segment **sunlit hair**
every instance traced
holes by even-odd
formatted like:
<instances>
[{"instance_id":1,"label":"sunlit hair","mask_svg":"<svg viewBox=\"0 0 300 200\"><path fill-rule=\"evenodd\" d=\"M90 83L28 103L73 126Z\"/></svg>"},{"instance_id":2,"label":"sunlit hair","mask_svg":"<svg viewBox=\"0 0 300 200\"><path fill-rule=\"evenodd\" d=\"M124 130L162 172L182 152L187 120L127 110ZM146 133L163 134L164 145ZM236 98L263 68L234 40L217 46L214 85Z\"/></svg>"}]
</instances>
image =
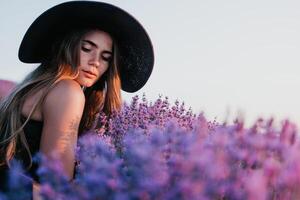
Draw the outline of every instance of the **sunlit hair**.
<instances>
[{"instance_id":1,"label":"sunlit hair","mask_svg":"<svg viewBox=\"0 0 300 200\"><path fill-rule=\"evenodd\" d=\"M74 31L62 38L58 39L52 46L46 59L20 83L15 88L10 95L3 100L0 104L0 166L5 165L9 166L9 162L16 154L19 147L27 152L30 163L27 167L30 168L32 164L32 159L28 144L25 137L23 129L35 110L42 104L49 91L60 81L64 79L75 79L78 74L79 53L81 46L81 40L84 35L94 29L85 29L87 30ZM118 50L116 42L113 40L113 59L108 69L103 75L95 84L84 91L86 99L85 106L79 128L79 135L92 127L96 113L102 110L108 115L115 111L118 111L121 107L121 85L118 67ZM25 121L21 120L23 105L26 99L41 90L43 90L41 97L35 103Z\"/></svg>"}]
</instances>

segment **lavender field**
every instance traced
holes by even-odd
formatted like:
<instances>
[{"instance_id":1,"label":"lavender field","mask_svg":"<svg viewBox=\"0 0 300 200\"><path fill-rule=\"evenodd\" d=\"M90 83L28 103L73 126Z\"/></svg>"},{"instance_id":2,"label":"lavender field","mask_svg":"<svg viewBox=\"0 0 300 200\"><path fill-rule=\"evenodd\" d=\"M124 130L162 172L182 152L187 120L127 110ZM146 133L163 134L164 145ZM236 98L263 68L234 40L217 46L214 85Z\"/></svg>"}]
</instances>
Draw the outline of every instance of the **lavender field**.
<instances>
[{"instance_id":1,"label":"lavender field","mask_svg":"<svg viewBox=\"0 0 300 200\"><path fill-rule=\"evenodd\" d=\"M184 104L178 101L170 103L167 97L159 97L155 102L148 102L146 96L141 97L135 96L130 103L125 103L121 112L115 113L109 120L103 113L99 113L93 129L80 137L76 151L77 160L75 181L69 183L58 162L47 160L41 155L35 157L41 164L39 171L41 183L41 196L46 199L144 199L172 200L177 199L246 199L254 200L266 199L300 199L300 142L296 125L287 120L283 120L280 127L275 127L272 119L259 119L250 127L245 127L242 121L237 120L228 124L215 121L207 121L203 113L193 113L191 109L187 109ZM30 194L26 187L28 181L17 175L23 171L18 163L14 161L10 182L11 190L6 194L1 194L0 199L27 199Z\"/></svg>"}]
</instances>

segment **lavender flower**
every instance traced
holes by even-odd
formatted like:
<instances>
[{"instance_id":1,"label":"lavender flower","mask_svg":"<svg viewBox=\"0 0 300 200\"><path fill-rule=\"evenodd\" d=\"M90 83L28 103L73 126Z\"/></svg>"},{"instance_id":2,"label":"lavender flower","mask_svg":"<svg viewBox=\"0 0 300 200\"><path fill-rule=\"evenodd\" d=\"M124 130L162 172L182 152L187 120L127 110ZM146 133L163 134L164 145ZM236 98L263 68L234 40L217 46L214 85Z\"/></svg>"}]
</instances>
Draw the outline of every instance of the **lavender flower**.
<instances>
[{"instance_id":1,"label":"lavender flower","mask_svg":"<svg viewBox=\"0 0 300 200\"><path fill-rule=\"evenodd\" d=\"M122 110L109 117L103 113L99 113L93 129L79 138L76 154L77 161L75 178L71 183L66 178L59 163L53 159L49 160L42 157L39 172L41 179L41 194L44 199L171 199L280 199L300 199L300 157L300 144L297 128L292 122L285 120L279 129L275 127L272 119L258 119L250 128L246 128L240 118L231 124L207 121L203 113L197 115L193 113L191 109L186 110L184 104L177 101L172 105L168 102L168 98L160 96L155 102L148 102L144 94L141 100L136 95L130 104L125 103Z\"/></svg>"}]
</instances>

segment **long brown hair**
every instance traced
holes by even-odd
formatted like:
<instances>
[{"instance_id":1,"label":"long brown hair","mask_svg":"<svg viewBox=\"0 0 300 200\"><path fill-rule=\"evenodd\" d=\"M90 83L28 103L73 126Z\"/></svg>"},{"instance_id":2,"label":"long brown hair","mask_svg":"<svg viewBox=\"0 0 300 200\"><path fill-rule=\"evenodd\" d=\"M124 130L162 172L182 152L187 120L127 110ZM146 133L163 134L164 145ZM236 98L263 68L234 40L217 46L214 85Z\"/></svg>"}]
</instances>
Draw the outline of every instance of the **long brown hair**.
<instances>
[{"instance_id":1,"label":"long brown hair","mask_svg":"<svg viewBox=\"0 0 300 200\"><path fill-rule=\"evenodd\" d=\"M27 152L30 162L29 168L32 162L31 154L23 129L31 117L33 113L42 103L49 91L62 79L75 79L78 75L79 51L81 47L81 40L84 35L94 29L86 29L82 30L74 31L55 41L49 51L46 59L19 84L15 88L10 95L3 100L0 104L0 166L7 164L9 167L9 162L17 152L19 145ZM85 106L79 128L79 135L92 127L97 112L102 110L108 115L121 108L121 84L118 66L118 50L116 41L113 41L113 59L108 69L103 75L95 84L84 91L86 99ZM43 93L40 98L36 101L24 123L21 122L22 108L26 98L43 89Z\"/></svg>"}]
</instances>

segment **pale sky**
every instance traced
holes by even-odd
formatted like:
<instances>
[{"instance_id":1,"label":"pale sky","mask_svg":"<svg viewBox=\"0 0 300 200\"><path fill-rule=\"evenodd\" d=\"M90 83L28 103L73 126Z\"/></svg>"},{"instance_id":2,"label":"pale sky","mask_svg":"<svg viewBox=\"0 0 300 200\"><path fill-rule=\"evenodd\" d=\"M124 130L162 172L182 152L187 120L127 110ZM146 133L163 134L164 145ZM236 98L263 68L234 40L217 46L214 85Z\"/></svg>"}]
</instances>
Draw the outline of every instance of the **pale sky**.
<instances>
[{"instance_id":1,"label":"pale sky","mask_svg":"<svg viewBox=\"0 0 300 200\"><path fill-rule=\"evenodd\" d=\"M155 51L155 64L153 72L148 82L141 90L133 94L123 93L124 100L129 101L133 95L146 93L149 100L156 100L159 94L168 96L172 103L176 99L183 101L197 113L204 111L209 120L216 117L217 121L223 121L228 110L230 120L240 113L244 115L247 124L251 124L257 117L267 118L273 115L278 121L288 118L300 125L300 95L298 91L300 84L299 74L300 58L300 1L292 0L188 0L184 1L180 0L105 0L126 10L134 16L142 23L152 39ZM47 9L64 1L54 0L0 0L0 7L0 79L19 81L37 65L22 64L17 57L18 47L27 29L34 19Z\"/></svg>"}]
</instances>

